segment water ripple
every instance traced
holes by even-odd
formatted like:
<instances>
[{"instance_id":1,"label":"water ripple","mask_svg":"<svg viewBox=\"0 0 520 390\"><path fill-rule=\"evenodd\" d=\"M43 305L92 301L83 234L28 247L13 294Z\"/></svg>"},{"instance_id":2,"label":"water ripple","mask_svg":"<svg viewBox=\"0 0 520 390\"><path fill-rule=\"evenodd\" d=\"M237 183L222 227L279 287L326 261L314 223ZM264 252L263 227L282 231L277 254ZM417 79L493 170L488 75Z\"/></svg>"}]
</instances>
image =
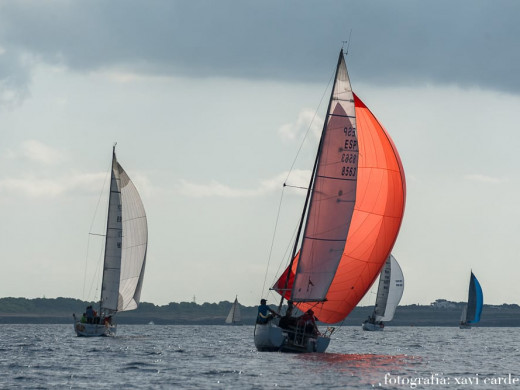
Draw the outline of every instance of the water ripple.
<instances>
[{"instance_id":1,"label":"water ripple","mask_svg":"<svg viewBox=\"0 0 520 390\"><path fill-rule=\"evenodd\" d=\"M390 383L399 376L402 379L429 378L433 375L438 379L482 378L478 390L497 389L497 386L486 387L483 379L509 375L520 377L517 364L520 357L520 340L517 328L477 328L467 331L451 328L387 327L384 332L371 333L362 331L357 327L339 328L326 354L302 354L264 353L257 352L252 341L253 328L248 326L237 327L217 326L119 326L117 338L76 338L70 325L25 325L17 328L9 325L0 326L0 388L39 389L67 388L82 389L103 388L190 389L213 388L237 389L292 388L360 389L373 388L410 388Z\"/></svg>"}]
</instances>

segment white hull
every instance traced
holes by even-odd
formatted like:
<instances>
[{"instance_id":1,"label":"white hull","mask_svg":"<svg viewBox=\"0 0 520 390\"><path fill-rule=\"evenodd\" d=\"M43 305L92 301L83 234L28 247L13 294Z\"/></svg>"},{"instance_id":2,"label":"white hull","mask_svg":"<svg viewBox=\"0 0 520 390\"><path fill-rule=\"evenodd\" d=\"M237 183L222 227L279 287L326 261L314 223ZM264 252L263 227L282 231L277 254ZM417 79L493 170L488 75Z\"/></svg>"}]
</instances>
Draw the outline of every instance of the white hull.
<instances>
[{"instance_id":1,"label":"white hull","mask_svg":"<svg viewBox=\"0 0 520 390\"><path fill-rule=\"evenodd\" d=\"M384 324L376 324L368 322L364 322L362 325L362 329L365 331L383 331L384 329Z\"/></svg>"},{"instance_id":2,"label":"white hull","mask_svg":"<svg viewBox=\"0 0 520 390\"><path fill-rule=\"evenodd\" d=\"M321 336L315 337L305 337L301 334L296 334L280 328L272 323L266 324L257 324L255 327L254 339L256 347L258 351L270 351L293 352L313 352L324 353L330 342L330 338Z\"/></svg>"},{"instance_id":3,"label":"white hull","mask_svg":"<svg viewBox=\"0 0 520 390\"><path fill-rule=\"evenodd\" d=\"M74 329L78 337L88 337L115 336L116 334L117 324L110 324L112 325L82 323L76 320L74 322Z\"/></svg>"}]
</instances>

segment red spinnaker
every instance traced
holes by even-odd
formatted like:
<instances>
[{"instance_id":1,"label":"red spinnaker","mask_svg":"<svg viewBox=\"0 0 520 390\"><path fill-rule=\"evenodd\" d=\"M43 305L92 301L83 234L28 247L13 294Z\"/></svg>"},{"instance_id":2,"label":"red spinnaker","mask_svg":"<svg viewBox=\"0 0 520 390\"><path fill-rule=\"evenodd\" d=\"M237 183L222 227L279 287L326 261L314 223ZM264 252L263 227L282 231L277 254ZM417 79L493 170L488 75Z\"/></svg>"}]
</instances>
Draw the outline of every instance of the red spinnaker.
<instances>
[{"instance_id":1,"label":"red spinnaker","mask_svg":"<svg viewBox=\"0 0 520 390\"><path fill-rule=\"evenodd\" d=\"M296 305L302 310L313 309L317 318L324 323L334 323L342 321L360 301L376 279L397 238L405 208L406 187L403 167L398 153L389 135L362 101L354 93L354 99L359 147L358 173L355 205L342 257L331 285L326 295L326 302L301 302ZM286 283L288 268L273 287L288 300L291 296L291 290L298 261L299 254L295 257L290 274L287 290L283 290Z\"/></svg>"}]
</instances>

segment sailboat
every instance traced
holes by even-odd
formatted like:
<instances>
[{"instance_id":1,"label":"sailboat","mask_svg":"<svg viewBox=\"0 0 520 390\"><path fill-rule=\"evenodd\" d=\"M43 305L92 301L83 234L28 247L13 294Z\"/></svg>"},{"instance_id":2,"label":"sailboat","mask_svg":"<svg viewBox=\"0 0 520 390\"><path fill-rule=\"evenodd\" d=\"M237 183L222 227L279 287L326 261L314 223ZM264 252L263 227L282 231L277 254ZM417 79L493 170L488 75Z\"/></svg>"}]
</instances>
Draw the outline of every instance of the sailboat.
<instances>
[{"instance_id":1,"label":"sailboat","mask_svg":"<svg viewBox=\"0 0 520 390\"><path fill-rule=\"evenodd\" d=\"M379 331L384 329L384 325L383 321L392 321L396 309L401 299L404 289L404 277L401 268L393 255L389 255L381 272L379 281L375 306L372 315L362 325L362 329L366 331Z\"/></svg>"},{"instance_id":2,"label":"sailboat","mask_svg":"<svg viewBox=\"0 0 520 390\"><path fill-rule=\"evenodd\" d=\"M239 303L237 297L236 297L233 303L229 313L225 321L226 324L238 325L242 325Z\"/></svg>"},{"instance_id":3,"label":"sailboat","mask_svg":"<svg viewBox=\"0 0 520 390\"><path fill-rule=\"evenodd\" d=\"M404 211L406 191L404 173L400 158L391 138L370 110L352 90L342 49L339 55L330 99L305 201L288 267L272 287L281 297L279 312L285 299L291 300L298 309L315 317L320 323L335 324L344 320L362 298L378 276L395 243L401 224ZM254 334L255 347L260 351L325 352L330 342L330 335L335 330L331 326L324 334L306 332L307 327L302 318L296 319L294 326L284 330L276 324L276 320L256 324Z\"/></svg>"},{"instance_id":4,"label":"sailboat","mask_svg":"<svg viewBox=\"0 0 520 390\"><path fill-rule=\"evenodd\" d=\"M78 336L92 337L97 336L112 336L116 334L117 325L114 320L114 315L119 312L136 309L139 303L145 268L147 250L148 232L146 214L139 193L127 174L117 160L114 145L112 154L111 179L105 241L104 261L100 302L99 309L99 316L94 316L84 321L78 320L74 314L74 330Z\"/></svg>"},{"instance_id":5,"label":"sailboat","mask_svg":"<svg viewBox=\"0 0 520 390\"><path fill-rule=\"evenodd\" d=\"M483 295L481 286L475 275L471 271L470 279L468 295L468 302L464 307L461 316L459 327L461 329L471 329L471 325L479 322L483 306Z\"/></svg>"}]
</instances>

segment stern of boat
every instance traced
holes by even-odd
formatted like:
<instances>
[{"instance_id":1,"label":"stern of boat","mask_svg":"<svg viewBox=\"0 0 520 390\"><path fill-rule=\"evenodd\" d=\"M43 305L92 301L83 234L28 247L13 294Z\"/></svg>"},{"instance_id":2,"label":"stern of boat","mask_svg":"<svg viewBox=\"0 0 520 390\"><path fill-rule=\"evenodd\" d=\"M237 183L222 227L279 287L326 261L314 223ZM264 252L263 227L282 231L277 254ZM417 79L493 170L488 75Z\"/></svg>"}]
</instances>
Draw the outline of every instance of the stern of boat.
<instances>
[{"instance_id":1,"label":"stern of boat","mask_svg":"<svg viewBox=\"0 0 520 390\"><path fill-rule=\"evenodd\" d=\"M315 348L314 352L320 353L324 353L328 347L328 346L330 342L330 337L321 337L321 336L317 338L315 344Z\"/></svg>"},{"instance_id":2,"label":"stern of boat","mask_svg":"<svg viewBox=\"0 0 520 390\"><path fill-rule=\"evenodd\" d=\"M116 335L117 324L95 324L83 323L78 320L74 314L74 330L78 337L99 337L103 336L107 337L114 336Z\"/></svg>"},{"instance_id":3,"label":"stern of boat","mask_svg":"<svg viewBox=\"0 0 520 390\"><path fill-rule=\"evenodd\" d=\"M271 322L266 324L256 324L254 334L254 339L255 345L258 351L278 351L282 346L286 338L283 333L281 328L272 324Z\"/></svg>"},{"instance_id":4,"label":"stern of boat","mask_svg":"<svg viewBox=\"0 0 520 390\"><path fill-rule=\"evenodd\" d=\"M362 329L365 331L380 331L384 330L384 325L380 324L376 324L369 322L364 322L362 325Z\"/></svg>"}]
</instances>

